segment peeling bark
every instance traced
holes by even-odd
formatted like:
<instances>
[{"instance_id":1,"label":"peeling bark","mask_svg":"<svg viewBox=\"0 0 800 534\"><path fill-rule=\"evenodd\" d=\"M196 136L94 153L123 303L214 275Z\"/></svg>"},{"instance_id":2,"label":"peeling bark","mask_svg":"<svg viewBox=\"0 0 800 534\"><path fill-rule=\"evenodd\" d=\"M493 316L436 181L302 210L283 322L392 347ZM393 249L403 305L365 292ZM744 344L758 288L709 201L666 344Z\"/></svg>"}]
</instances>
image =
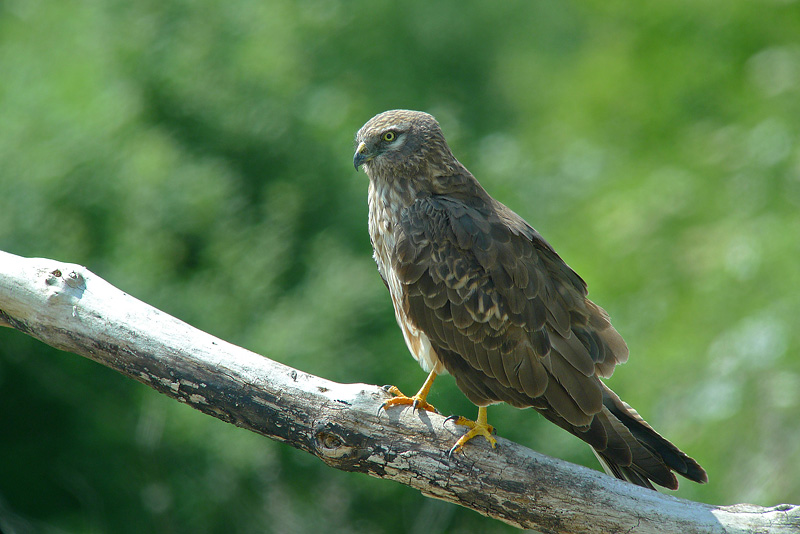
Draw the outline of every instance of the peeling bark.
<instances>
[{"instance_id":1,"label":"peeling bark","mask_svg":"<svg viewBox=\"0 0 800 534\"><path fill-rule=\"evenodd\" d=\"M471 443L465 452L448 459L447 452L454 439L465 430L439 415L400 407L384 411L379 408L389 394L376 385L335 383L291 368L202 332L120 291L85 268L48 259L27 259L0 251L0 325L9 326L57 348L92 359L210 415L313 454L332 467L397 481L430 496L467 507L515 526L551 533L728 533L797 534L800 530L800 506L783 505L767 508L747 504L719 507L680 499L625 483L593 470L545 456L499 437L497 450L480 440Z\"/></svg>"}]
</instances>

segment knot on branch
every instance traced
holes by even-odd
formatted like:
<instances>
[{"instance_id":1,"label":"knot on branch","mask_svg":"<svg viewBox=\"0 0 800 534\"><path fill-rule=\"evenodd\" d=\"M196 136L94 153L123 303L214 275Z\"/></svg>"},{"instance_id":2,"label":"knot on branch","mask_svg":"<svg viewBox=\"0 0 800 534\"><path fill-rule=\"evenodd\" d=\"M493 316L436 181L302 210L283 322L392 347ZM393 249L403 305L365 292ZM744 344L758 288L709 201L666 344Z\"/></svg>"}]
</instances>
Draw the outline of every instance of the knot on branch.
<instances>
[{"instance_id":1,"label":"knot on branch","mask_svg":"<svg viewBox=\"0 0 800 534\"><path fill-rule=\"evenodd\" d=\"M365 456L364 441L364 436L347 430L341 426L329 421L321 421L313 426L313 445L317 455L328 464L352 464Z\"/></svg>"},{"instance_id":2,"label":"knot on branch","mask_svg":"<svg viewBox=\"0 0 800 534\"><path fill-rule=\"evenodd\" d=\"M50 287L48 301L53 301L57 302L64 301L70 304L74 304L81 299L86 288L86 280L84 276L75 270L66 273L60 269L57 268L47 273L45 280L45 284Z\"/></svg>"}]
</instances>

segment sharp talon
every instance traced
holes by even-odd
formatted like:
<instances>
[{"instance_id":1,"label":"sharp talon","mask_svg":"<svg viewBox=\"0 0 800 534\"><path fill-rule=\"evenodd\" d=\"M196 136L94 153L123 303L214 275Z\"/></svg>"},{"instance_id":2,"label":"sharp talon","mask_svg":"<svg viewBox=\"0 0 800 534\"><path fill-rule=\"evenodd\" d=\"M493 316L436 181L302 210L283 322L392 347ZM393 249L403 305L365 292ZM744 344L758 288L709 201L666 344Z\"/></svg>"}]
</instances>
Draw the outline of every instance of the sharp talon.
<instances>
[{"instance_id":1,"label":"sharp talon","mask_svg":"<svg viewBox=\"0 0 800 534\"><path fill-rule=\"evenodd\" d=\"M458 446L458 444L456 444L452 447L451 447L447 455L448 460L451 460L454 453L457 452Z\"/></svg>"},{"instance_id":2,"label":"sharp talon","mask_svg":"<svg viewBox=\"0 0 800 534\"><path fill-rule=\"evenodd\" d=\"M451 421L458 420L460 416L456 415L450 415L452 416L448 416L445 420L445 423L449 421Z\"/></svg>"},{"instance_id":3,"label":"sharp talon","mask_svg":"<svg viewBox=\"0 0 800 534\"><path fill-rule=\"evenodd\" d=\"M414 399L411 407L415 410L420 410L431 411L437 414L441 413L434 406L430 404L425 401L415 397L411 397Z\"/></svg>"}]
</instances>

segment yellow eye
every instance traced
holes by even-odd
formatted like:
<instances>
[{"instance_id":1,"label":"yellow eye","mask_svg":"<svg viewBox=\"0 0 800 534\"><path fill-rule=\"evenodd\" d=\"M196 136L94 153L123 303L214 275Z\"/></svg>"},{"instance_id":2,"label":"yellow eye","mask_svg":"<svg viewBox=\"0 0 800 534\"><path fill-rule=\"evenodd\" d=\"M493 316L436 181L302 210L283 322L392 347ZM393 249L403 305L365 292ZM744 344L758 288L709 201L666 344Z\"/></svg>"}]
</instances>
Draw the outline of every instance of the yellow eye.
<instances>
[{"instance_id":1,"label":"yellow eye","mask_svg":"<svg viewBox=\"0 0 800 534\"><path fill-rule=\"evenodd\" d=\"M391 131L388 131L383 134L382 139L387 142L391 142L395 140L396 136L395 132Z\"/></svg>"}]
</instances>

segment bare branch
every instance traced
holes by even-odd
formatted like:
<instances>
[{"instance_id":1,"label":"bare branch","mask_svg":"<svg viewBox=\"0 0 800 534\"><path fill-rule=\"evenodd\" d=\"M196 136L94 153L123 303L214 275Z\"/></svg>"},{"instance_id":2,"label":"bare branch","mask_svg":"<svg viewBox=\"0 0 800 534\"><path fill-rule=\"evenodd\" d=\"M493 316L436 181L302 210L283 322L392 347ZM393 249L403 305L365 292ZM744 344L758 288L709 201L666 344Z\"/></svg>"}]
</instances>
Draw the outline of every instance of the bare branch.
<instances>
[{"instance_id":1,"label":"bare branch","mask_svg":"<svg viewBox=\"0 0 800 534\"><path fill-rule=\"evenodd\" d=\"M0 322L57 348L79 354L114 369L203 412L314 454L332 467L396 481L415 488L429 496L461 505L516 526L551 533L740 533L787 534L800 532L800 506L784 505L767 508L750 505L718 507L675 498L619 481L593 470L542 455L501 438L495 450L480 440L472 443L465 452L448 461L447 452L455 436L464 430L436 414L412 412L408 409L379 410L388 394L375 385L339 384L291 368L206 334L120 291L81 266L44 259L28 259L0 252Z\"/></svg>"}]
</instances>

